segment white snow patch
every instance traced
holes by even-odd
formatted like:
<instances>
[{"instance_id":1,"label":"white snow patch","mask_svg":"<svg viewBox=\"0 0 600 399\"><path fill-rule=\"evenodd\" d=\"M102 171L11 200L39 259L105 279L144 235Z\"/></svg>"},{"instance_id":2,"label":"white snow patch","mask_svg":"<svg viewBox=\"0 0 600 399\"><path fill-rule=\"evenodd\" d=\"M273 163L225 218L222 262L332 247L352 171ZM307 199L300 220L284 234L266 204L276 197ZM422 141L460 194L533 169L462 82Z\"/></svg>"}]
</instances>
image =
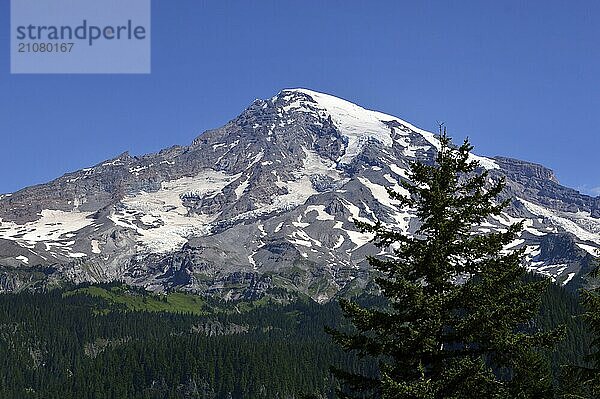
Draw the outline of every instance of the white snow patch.
<instances>
[{"instance_id":1,"label":"white snow patch","mask_svg":"<svg viewBox=\"0 0 600 399\"><path fill-rule=\"evenodd\" d=\"M305 212L305 215L313 211L317 211L317 215L316 219L322 221L330 220L334 220L334 216L329 214L325 210L325 206L323 205L310 205L312 206L308 206Z\"/></svg>"},{"instance_id":2,"label":"white snow patch","mask_svg":"<svg viewBox=\"0 0 600 399\"><path fill-rule=\"evenodd\" d=\"M556 277L559 276L567 269L568 265L566 264L553 264L536 267L535 266L537 262L533 262L529 268L543 275L550 277L552 281L556 281Z\"/></svg>"},{"instance_id":3,"label":"white snow patch","mask_svg":"<svg viewBox=\"0 0 600 399\"><path fill-rule=\"evenodd\" d=\"M268 235L264 228L264 224L260 223L259 223L257 227L261 234L261 237L264 237Z\"/></svg>"},{"instance_id":4,"label":"white snow patch","mask_svg":"<svg viewBox=\"0 0 600 399\"><path fill-rule=\"evenodd\" d=\"M547 218L554 224L584 241L589 241L600 244L600 220L592 217L588 213L580 211L576 213L553 210L549 209L520 198L517 199L524 205L527 210L536 215Z\"/></svg>"},{"instance_id":5,"label":"white snow patch","mask_svg":"<svg viewBox=\"0 0 600 399\"><path fill-rule=\"evenodd\" d=\"M151 164L147 166L143 166L133 167L129 168L129 172L135 175L135 176L139 176L140 172L149 168L153 166L153 164Z\"/></svg>"},{"instance_id":6,"label":"white snow patch","mask_svg":"<svg viewBox=\"0 0 600 399\"><path fill-rule=\"evenodd\" d=\"M140 221L144 224L148 226L153 226L158 222L161 220L159 218L155 216L150 214L146 214L140 218Z\"/></svg>"},{"instance_id":7,"label":"white snow patch","mask_svg":"<svg viewBox=\"0 0 600 399\"><path fill-rule=\"evenodd\" d=\"M367 179L363 177L358 177L358 180L366 187L370 190L374 198L383 205L396 210L399 203L397 200L391 199L385 187L374 183ZM405 196L409 196L410 194L405 188L395 184L392 188L396 192Z\"/></svg>"},{"instance_id":8,"label":"white snow patch","mask_svg":"<svg viewBox=\"0 0 600 399\"><path fill-rule=\"evenodd\" d=\"M470 153L469 156L469 160L472 161L478 161L482 168L487 169L487 170L494 169L498 169L500 168L498 164L493 160L489 158L480 156Z\"/></svg>"},{"instance_id":9,"label":"white snow patch","mask_svg":"<svg viewBox=\"0 0 600 399\"><path fill-rule=\"evenodd\" d=\"M600 255L598 246L597 248L591 245L580 243L576 243L577 246L594 256L598 256Z\"/></svg>"},{"instance_id":10,"label":"white snow patch","mask_svg":"<svg viewBox=\"0 0 600 399\"><path fill-rule=\"evenodd\" d=\"M322 247L322 243L318 240L315 239L311 237L304 231L302 230L298 230L300 231L295 232L295 235L299 236L301 239L308 240L314 243L319 247Z\"/></svg>"},{"instance_id":11,"label":"white snow patch","mask_svg":"<svg viewBox=\"0 0 600 399\"><path fill-rule=\"evenodd\" d=\"M403 177L403 178L407 179L409 178L408 171L405 169L399 167L398 165L394 164L389 164L389 167L391 171L399 176Z\"/></svg>"},{"instance_id":12,"label":"white snow patch","mask_svg":"<svg viewBox=\"0 0 600 399\"><path fill-rule=\"evenodd\" d=\"M374 235L370 233L366 233L348 230L344 230L347 234L350 239L357 246L353 249L355 250L365 245L370 242L371 242L374 237Z\"/></svg>"},{"instance_id":13,"label":"white snow patch","mask_svg":"<svg viewBox=\"0 0 600 399\"><path fill-rule=\"evenodd\" d=\"M123 198L124 212L113 213L109 218L117 225L131 229L136 231L140 249L158 253L164 253L180 248L190 235L207 235L210 231L210 223L217 215L198 215L188 216L187 209L183 206L181 196L192 193L196 195L216 195L226 186L240 177L240 174L227 176L224 172L208 169L203 171L194 177L186 177L162 183L159 191L151 193L143 192ZM146 228L140 228L133 223L137 216L145 223L149 221L151 225Z\"/></svg>"},{"instance_id":14,"label":"white snow patch","mask_svg":"<svg viewBox=\"0 0 600 399\"><path fill-rule=\"evenodd\" d=\"M307 240L297 239L289 239L290 243L307 247L312 247L312 243L311 242Z\"/></svg>"},{"instance_id":15,"label":"white snow patch","mask_svg":"<svg viewBox=\"0 0 600 399\"><path fill-rule=\"evenodd\" d=\"M525 254L531 258L533 258L539 255L540 255L541 251L539 247L540 246L536 246L528 245L525 250Z\"/></svg>"},{"instance_id":16,"label":"white snow patch","mask_svg":"<svg viewBox=\"0 0 600 399\"><path fill-rule=\"evenodd\" d=\"M577 273L569 273L567 277L562 283L562 285L565 285L571 281L576 274Z\"/></svg>"},{"instance_id":17,"label":"white snow patch","mask_svg":"<svg viewBox=\"0 0 600 399\"><path fill-rule=\"evenodd\" d=\"M123 164L122 160L118 159L117 160L106 162L101 165L102 166L122 166Z\"/></svg>"},{"instance_id":18,"label":"white snow patch","mask_svg":"<svg viewBox=\"0 0 600 399\"><path fill-rule=\"evenodd\" d=\"M91 247L92 253L98 254L102 253L101 252L99 244L99 241L97 240L91 240Z\"/></svg>"},{"instance_id":19,"label":"white snow patch","mask_svg":"<svg viewBox=\"0 0 600 399\"><path fill-rule=\"evenodd\" d=\"M511 249L520 245L524 243L526 241L523 239L515 239L515 240L505 246L504 249L505 250Z\"/></svg>"},{"instance_id":20,"label":"white snow patch","mask_svg":"<svg viewBox=\"0 0 600 399\"><path fill-rule=\"evenodd\" d=\"M238 199L241 198L241 197L248 187L249 185L249 178L246 178L246 180L242 181L240 184L234 191Z\"/></svg>"},{"instance_id":21,"label":"white snow patch","mask_svg":"<svg viewBox=\"0 0 600 399\"><path fill-rule=\"evenodd\" d=\"M274 233L276 233L280 231L284 223L285 222L280 222L276 227L274 230Z\"/></svg>"},{"instance_id":22,"label":"white snow patch","mask_svg":"<svg viewBox=\"0 0 600 399\"><path fill-rule=\"evenodd\" d=\"M334 162L328 159L323 158L318 154L314 151L308 149L304 147L302 147L305 157L303 163L304 174L311 175L324 175L330 177L335 180L342 180L339 170L337 170Z\"/></svg>"},{"instance_id":23,"label":"white snow patch","mask_svg":"<svg viewBox=\"0 0 600 399\"><path fill-rule=\"evenodd\" d=\"M66 256L73 258L83 258L88 256L84 253L70 253Z\"/></svg>"},{"instance_id":24,"label":"white snow patch","mask_svg":"<svg viewBox=\"0 0 600 399\"><path fill-rule=\"evenodd\" d=\"M344 243L345 239L343 235L340 235L337 242L333 247L334 250L340 248L343 243Z\"/></svg>"},{"instance_id":25,"label":"white snow patch","mask_svg":"<svg viewBox=\"0 0 600 399\"><path fill-rule=\"evenodd\" d=\"M257 270L258 268L256 263L253 257L254 256L256 252L255 252L248 256L248 260L251 265L252 266L254 270Z\"/></svg>"},{"instance_id":26,"label":"white snow patch","mask_svg":"<svg viewBox=\"0 0 600 399\"><path fill-rule=\"evenodd\" d=\"M417 151L425 151L429 150L430 146L416 146L412 145L409 143L407 143L405 148L403 150L403 154L407 157L412 158L416 158L417 154Z\"/></svg>"},{"instance_id":27,"label":"white snow patch","mask_svg":"<svg viewBox=\"0 0 600 399\"><path fill-rule=\"evenodd\" d=\"M251 162L246 169L249 169L257 163L263 158L264 154L264 150L262 150L257 154L256 154Z\"/></svg>"},{"instance_id":28,"label":"white snow patch","mask_svg":"<svg viewBox=\"0 0 600 399\"><path fill-rule=\"evenodd\" d=\"M391 199L385 187L374 183L367 179L362 177L358 177L359 181L370 190L373 196L378 202L392 210L391 216L393 217L397 225L404 231L408 230L411 214L407 211L398 211L399 200ZM396 192L405 196L410 196L410 193L403 187L396 183L392 188ZM390 175L386 175L386 179L390 179L394 181Z\"/></svg>"},{"instance_id":29,"label":"white snow patch","mask_svg":"<svg viewBox=\"0 0 600 399\"><path fill-rule=\"evenodd\" d=\"M29 258L25 256L21 255L18 256L14 258L20 261L25 264L29 264Z\"/></svg>"},{"instance_id":30,"label":"white snow patch","mask_svg":"<svg viewBox=\"0 0 600 399\"><path fill-rule=\"evenodd\" d=\"M306 227L310 225L309 223L302 222L302 215L299 215L296 221L292 222L292 226L293 225L296 227L302 228Z\"/></svg>"},{"instance_id":31,"label":"white snow patch","mask_svg":"<svg viewBox=\"0 0 600 399\"><path fill-rule=\"evenodd\" d=\"M81 212L75 211L71 212L67 212L56 210L43 210L41 213L41 218L35 221L20 225L13 222L3 221L0 218L0 238L17 242L29 248L33 247L37 242L52 242L64 240L66 235L77 231L92 224L93 220L88 218L92 213Z\"/></svg>"},{"instance_id":32,"label":"white snow patch","mask_svg":"<svg viewBox=\"0 0 600 399\"><path fill-rule=\"evenodd\" d=\"M347 220L351 222L355 221L370 223L374 222L370 220L360 216L360 208L359 208L355 205L343 199L342 200L343 204L350 213L352 215ZM337 224L333 227L335 228L339 228ZM338 222L341 223L343 222Z\"/></svg>"}]
</instances>

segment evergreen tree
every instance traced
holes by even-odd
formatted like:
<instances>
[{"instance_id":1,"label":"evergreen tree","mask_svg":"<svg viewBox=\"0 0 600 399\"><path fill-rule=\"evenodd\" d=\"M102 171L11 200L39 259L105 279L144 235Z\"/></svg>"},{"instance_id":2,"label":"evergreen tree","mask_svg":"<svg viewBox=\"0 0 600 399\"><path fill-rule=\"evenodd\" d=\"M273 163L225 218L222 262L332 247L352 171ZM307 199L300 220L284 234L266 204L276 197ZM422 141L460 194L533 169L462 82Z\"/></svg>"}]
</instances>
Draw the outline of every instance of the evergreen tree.
<instances>
[{"instance_id":1,"label":"evergreen tree","mask_svg":"<svg viewBox=\"0 0 600 399\"><path fill-rule=\"evenodd\" d=\"M539 312L541 297L547 287L547 281L526 282L524 278L526 272L522 264L523 250L503 251L504 247L515 239L522 228L522 223L513 224L503 231L474 235L472 230L493 215L500 215L509 200L498 203L497 198L504 186L504 181L492 182L486 171L480 173L480 164L469 155L472 148L467 139L459 148L455 147L441 126L437 156L433 164L412 162L408 181L401 182L406 193L388 190L390 197L398 202L398 208L414 210L420 222L415 235L409 235L380 223L356 223L365 231L374 233L374 244L388 252L389 256L373 256L368 259L377 274L376 281L390 305L383 307L367 307L348 300L339 301L342 309L355 328L351 331L329 330L335 341L347 350L378 359L380 374L375 378L348 371L333 369L334 374L345 383L346 389L339 392L342 398L371 397L396 398L548 398L553 396L552 376L542 350L553 346L560 334L556 330L548 332L540 331L534 321Z\"/></svg>"},{"instance_id":2,"label":"evergreen tree","mask_svg":"<svg viewBox=\"0 0 600 399\"><path fill-rule=\"evenodd\" d=\"M583 317L592 335L592 341L590 347L590 352L587 358L587 364L579 364L568 367L566 373L566 378L563 379L563 385L562 389L564 398L573 399L592 399L600 397L600 280L599 282L600 269L598 265L590 275L590 288L580 290L580 300L585 310Z\"/></svg>"}]
</instances>

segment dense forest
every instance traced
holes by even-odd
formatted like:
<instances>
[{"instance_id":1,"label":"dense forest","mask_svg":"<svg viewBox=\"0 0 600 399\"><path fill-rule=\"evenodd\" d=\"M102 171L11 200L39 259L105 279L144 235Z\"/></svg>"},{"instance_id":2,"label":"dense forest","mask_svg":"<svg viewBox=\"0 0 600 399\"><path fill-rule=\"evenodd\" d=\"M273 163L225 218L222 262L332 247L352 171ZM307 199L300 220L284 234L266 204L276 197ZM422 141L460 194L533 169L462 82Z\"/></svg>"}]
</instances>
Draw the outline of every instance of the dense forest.
<instances>
[{"instance_id":1,"label":"dense forest","mask_svg":"<svg viewBox=\"0 0 600 399\"><path fill-rule=\"evenodd\" d=\"M329 371L330 364L370 375L377 372L373 361L363 361L341 350L324 331L324 326L340 327L345 323L337 303L318 304L306 298L288 299L285 303L265 299L254 302L223 303L179 293L158 295L118 284L52 290L46 293L26 292L0 295L0 398L301 398L307 396L333 398L336 384ZM552 355L557 375L561 364L581 362L590 340L576 315L581 311L573 295L556 286L550 286L538 321L541 326L567 325L567 336Z\"/></svg>"},{"instance_id":2,"label":"dense forest","mask_svg":"<svg viewBox=\"0 0 600 399\"><path fill-rule=\"evenodd\" d=\"M223 304L198 300L192 296L178 293L161 297L135 289L114 285L110 286L80 288L73 291L54 290L45 294L25 293L0 295L0 398L275 398L300 397L305 393L332 393L334 383L327 370L331 363L359 369L356 359L331 344L323 329L324 325L340 323L341 315L335 303L320 305L308 300L298 300L286 305L268 302ZM168 306L159 311L130 310L145 303L152 309L161 302ZM180 308L191 311L184 299L197 302L197 314L179 313Z\"/></svg>"}]
</instances>

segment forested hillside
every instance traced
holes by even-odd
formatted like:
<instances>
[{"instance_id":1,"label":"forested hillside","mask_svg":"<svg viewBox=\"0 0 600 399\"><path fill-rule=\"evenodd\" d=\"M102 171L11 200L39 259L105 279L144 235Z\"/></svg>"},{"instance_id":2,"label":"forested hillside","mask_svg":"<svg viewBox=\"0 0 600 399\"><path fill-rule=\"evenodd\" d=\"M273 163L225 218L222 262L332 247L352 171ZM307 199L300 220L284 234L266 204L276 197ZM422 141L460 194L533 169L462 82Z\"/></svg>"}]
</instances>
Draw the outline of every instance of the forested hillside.
<instances>
[{"instance_id":1,"label":"forested hillside","mask_svg":"<svg viewBox=\"0 0 600 399\"><path fill-rule=\"evenodd\" d=\"M265 299L255 302L220 303L180 293L158 296L136 289L114 284L37 293L0 294L0 398L301 398L308 393L331 398L336 384L327 370L331 364L352 370L377 373L373 362L361 362L335 345L323 330L325 325L338 326L344 321L336 303L319 304L303 298L285 304ZM545 307L539 321L545 325L568 324L568 338L553 355L556 365L570 361L579 361L588 343L580 322L571 315L580 311L574 298L558 287L552 287L545 299Z\"/></svg>"}]
</instances>

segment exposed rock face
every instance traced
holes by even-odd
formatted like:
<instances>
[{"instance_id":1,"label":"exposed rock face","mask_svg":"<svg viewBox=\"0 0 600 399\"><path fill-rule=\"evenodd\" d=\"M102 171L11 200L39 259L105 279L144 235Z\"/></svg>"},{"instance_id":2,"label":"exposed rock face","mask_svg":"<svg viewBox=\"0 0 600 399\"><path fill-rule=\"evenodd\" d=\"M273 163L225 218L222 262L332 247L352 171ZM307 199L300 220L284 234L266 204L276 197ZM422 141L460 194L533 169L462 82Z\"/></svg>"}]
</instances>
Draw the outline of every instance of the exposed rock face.
<instances>
[{"instance_id":1,"label":"exposed rock face","mask_svg":"<svg viewBox=\"0 0 600 399\"><path fill-rule=\"evenodd\" d=\"M192 326L190 332L209 336L230 335L243 334L249 331L249 325L239 325L232 323L225 324L217 320L209 319L205 321Z\"/></svg>"},{"instance_id":2,"label":"exposed rock face","mask_svg":"<svg viewBox=\"0 0 600 399\"><path fill-rule=\"evenodd\" d=\"M495 157L494 160L501 165L502 169L506 175L518 179L522 176L537 180L552 182L558 185L559 183L553 171L541 165L504 157Z\"/></svg>"},{"instance_id":3,"label":"exposed rock face","mask_svg":"<svg viewBox=\"0 0 600 399\"><path fill-rule=\"evenodd\" d=\"M138 158L125 153L109 161L61 177L49 183L0 196L0 290L9 291L60 282L106 281L118 279L159 291L175 289L230 298L257 298L280 288L302 292L322 302L339 293L367 287L370 274L364 256L377 252L368 235L357 231L351 220L381 220L411 233L418 222L413 215L395 207L384 187L400 188L399 182L406 177L410 161L433 162L439 144L434 135L392 116L364 109L338 98L306 90L285 90L269 100L256 100L240 116L220 128L203 133L189 146L176 146ZM600 247L600 200L560 185L551 170L539 165L513 159L476 157L494 180L504 175L508 184L502 196L513 199L509 210L478 228L481 233L502 229L516 220L527 219L524 233L511 247L527 247L527 266L573 288L581 283L595 248Z\"/></svg>"},{"instance_id":4,"label":"exposed rock face","mask_svg":"<svg viewBox=\"0 0 600 399\"><path fill-rule=\"evenodd\" d=\"M589 212L593 218L598 218L597 214L600 198L594 198L580 193L573 189L561 186L551 170L539 165L513 159L500 157L493 158L501 168L501 173L506 176L508 185L507 194L534 199L535 202L552 209L574 213L579 211Z\"/></svg>"}]
</instances>

